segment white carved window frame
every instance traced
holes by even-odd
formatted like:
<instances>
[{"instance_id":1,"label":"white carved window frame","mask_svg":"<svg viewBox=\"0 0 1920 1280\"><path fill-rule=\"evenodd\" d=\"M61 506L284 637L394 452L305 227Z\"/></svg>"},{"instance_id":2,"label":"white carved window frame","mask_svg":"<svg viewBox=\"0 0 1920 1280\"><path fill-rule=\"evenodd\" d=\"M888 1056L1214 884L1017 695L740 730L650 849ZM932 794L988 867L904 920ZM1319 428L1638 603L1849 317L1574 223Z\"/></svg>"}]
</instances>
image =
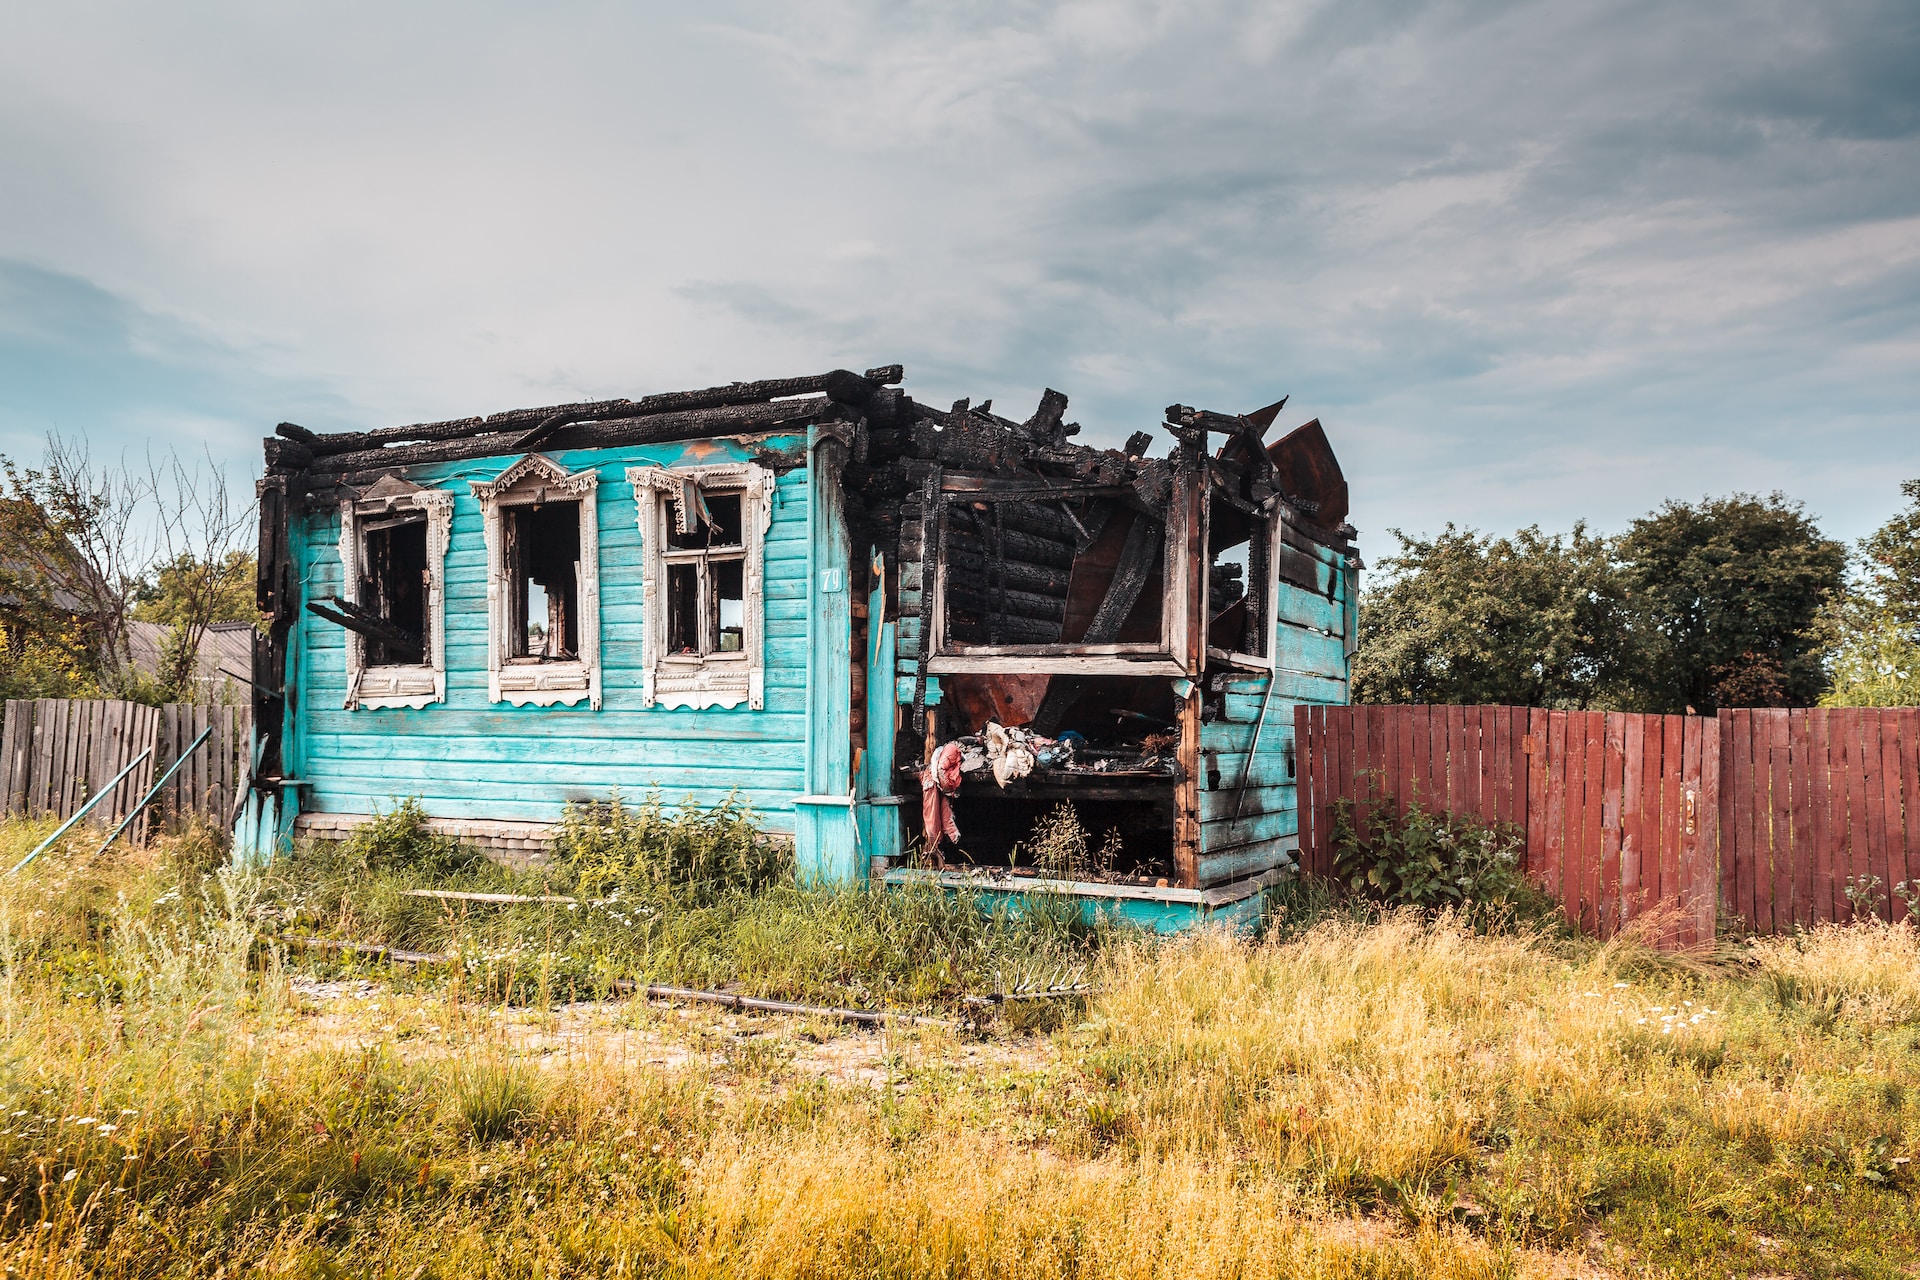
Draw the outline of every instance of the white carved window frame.
<instances>
[{"instance_id":1,"label":"white carved window frame","mask_svg":"<svg viewBox=\"0 0 1920 1280\"><path fill-rule=\"evenodd\" d=\"M469 482L482 511L488 562L488 699L515 705L576 705L584 699L594 711L602 707L602 673L599 658L601 628L597 520L597 471L591 467L573 474L545 455L529 454L490 482ZM575 659L519 664L506 661L514 646L508 594L513 585L507 579L501 515L506 508L539 505L552 501L579 502L579 563L576 590L579 618L578 655Z\"/></svg>"},{"instance_id":2,"label":"white carved window frame","mask_svg":"<svg viewBox=\"0 0 1920 1280\"><path fill-rule=\"evenodd\" d=\"M655 466L629 467L625 474L633 489L643 553L643 706L671 708L734 708L744 703L752 710L764 710L765 644L764 594L764 545L772 514L774 473L751 462L674 468ZM669 520L688 530L697 517L683 510L686 481L709 493L741 495L741 537L744 544L743 636L741 652L695 656L668 654L665 547Z\"/></svg>"},{"instance_id":3,"label":"white carved window frame","mask_svg":"<svg viewBox=\"0 0 1920 1280\"><path fill-rule=\"evenodd\" d=\"M426 664L367 664L367 641L358 631L346 631L346 709L422 708L445 701L445 557L450 539L454 495L450 491L427 489L387 475L356 497L342 501L339 550L343 571L343 599L365 608L371 603L360 598L361 520L411 508L425 512L428 575Z\"/></svg>"}]
</instances>

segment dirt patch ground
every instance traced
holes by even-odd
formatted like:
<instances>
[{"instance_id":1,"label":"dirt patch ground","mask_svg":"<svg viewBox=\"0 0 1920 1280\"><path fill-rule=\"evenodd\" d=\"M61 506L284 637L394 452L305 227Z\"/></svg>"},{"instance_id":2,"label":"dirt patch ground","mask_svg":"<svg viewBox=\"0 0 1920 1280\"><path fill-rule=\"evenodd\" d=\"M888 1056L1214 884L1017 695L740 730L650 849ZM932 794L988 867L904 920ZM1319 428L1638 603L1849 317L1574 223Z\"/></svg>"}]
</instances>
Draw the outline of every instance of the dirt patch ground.
<instances>
[{"instance_id":1,"label":"dirt patch ground","mask_svg":"<svg viewBox=\"0 0 1920 1280\"><path fill-rule=\"evenodd\" d=\"M632 999L566 1004L545 1011L464 1004L398 993L370 980L317 981L296 977L289 983L291 1018L280 1033L287 1044L357 1049L386 1045L406 1061L428 1061L487 1038L515 1056L549 1069L589 1062L634 1068L697 1069L714 1075L737 1069L763 1076L813 1077L844 1085L878 1089L893 1087L917 1071L940 1070L991 1075L1042 1072L1061 1063L1059 1048L1045 1036L974 1037L940 1027L865 1028L822 1017L734 1012L718 1006Z\"/></svg>"}]
</instances>

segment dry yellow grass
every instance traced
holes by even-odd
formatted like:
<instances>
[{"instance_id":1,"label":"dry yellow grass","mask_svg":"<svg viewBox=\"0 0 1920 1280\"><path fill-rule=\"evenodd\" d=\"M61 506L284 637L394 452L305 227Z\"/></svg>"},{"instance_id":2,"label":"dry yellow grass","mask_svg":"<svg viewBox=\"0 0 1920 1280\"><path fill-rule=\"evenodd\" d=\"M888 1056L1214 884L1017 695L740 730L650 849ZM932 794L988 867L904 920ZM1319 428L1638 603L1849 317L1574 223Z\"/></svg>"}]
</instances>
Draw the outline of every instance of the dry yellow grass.
<instances>
[{"instance_id":1,"label":"dry yellow grass","mask_svg":"<svg viewBox=\"0 0 1920 1280\"><path fill-rule=\"evenodd\" d=\"M632 1004L546 1012L475 1003L463 985L366 972L364 994L319 1002L255 936L251 883L160 860L144 865L54 865L0 889L0 1260L18 1275L233 1275L528 1276L1377 1277L1809 1274L1902 1275L1920 1256L1911 1163L1920 1124L1920 941L1912 929L1832 929L1757 945L1720 965L1663 960L1628 941L1605 947L1474 933L1456 921L1408 914L1323 922L1289 943L1123 941L1097 962L1102 994L1050 1037L969 1036L936 1029L878 1035Z\"/></svg>"}]
</instances>

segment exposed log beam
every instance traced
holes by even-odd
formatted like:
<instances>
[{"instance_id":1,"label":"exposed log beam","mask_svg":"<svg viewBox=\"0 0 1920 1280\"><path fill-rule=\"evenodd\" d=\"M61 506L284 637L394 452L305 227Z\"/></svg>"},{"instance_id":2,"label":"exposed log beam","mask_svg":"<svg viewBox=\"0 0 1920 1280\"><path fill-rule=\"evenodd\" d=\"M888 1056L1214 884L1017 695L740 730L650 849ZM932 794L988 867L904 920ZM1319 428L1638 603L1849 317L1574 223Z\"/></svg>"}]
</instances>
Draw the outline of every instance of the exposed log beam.
<instances>
[{"instance_id":1,"label":"exposed log beam","mask_svg":"<svg viewBox=\"0 0 1920 1280\"><path fill-rule=\"evenodd\" d=\"M333 609L311 601L307 606L308 611L326 620L358 633L387 649L390 653L416 663L425 660L421 637L340 598L332 597Z\"/></svg>"},{"instance_id":2,"label":"exposed log beam","mask_svg":"<svg viewBox=\"0 0 1920 1280\"><path fill-rule=\"evenodd\" d=\"M864 405L887 380L899 381L900 366L887 366L868 371L879 379L841 370L795 378L776 379L643 397L636 400L620 399L508 411L491 415L356 432L315 435L308 443L320 456L359 452L395 444L445 441L509 431L530 435L541 429L556 430L560 425L746 405L758 405L788 397L823 393L832 401L855 406Z\"/></svg>"},{"instance_id":3,"label":"exposed log beam","mask_svg":"<svg viewBox=\"0 0 1920 1280\"><path fill-rule=\"evenodd\" d=\"M552 449L599 448L642 443L657 443L735 434L813 420L831 411L834 403L824 396L565 425L551 434L542 445ZM330 456L318 460L313 469L321 474L335 474L513 454L518 433L493 432L483 435L429 443L401 445Z\"/></svg>"}]
</instances>

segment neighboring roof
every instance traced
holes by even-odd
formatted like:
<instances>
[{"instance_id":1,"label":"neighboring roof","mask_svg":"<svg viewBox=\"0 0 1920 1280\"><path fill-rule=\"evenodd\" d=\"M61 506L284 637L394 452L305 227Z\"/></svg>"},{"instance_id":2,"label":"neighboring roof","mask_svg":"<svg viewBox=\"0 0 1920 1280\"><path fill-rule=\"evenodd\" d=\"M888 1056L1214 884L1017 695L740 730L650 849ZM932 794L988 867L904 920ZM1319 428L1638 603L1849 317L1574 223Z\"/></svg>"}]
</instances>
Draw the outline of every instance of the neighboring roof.
<instances>
[{"instance_id":1,"label":"neighboring roof","mask_svg":"<svg viewBox=\"0 0 1920 1280\"><path fill-rule=\"evenodd\" d=\"M247 684L250 672L254 626L245 622L215 623L203 634L198 655L196 678L216 683L224 679ZM154 622L136 620L128 622L127 639L130 659L134 668L148 675L157 674L170 626Z\"/></svg>"}]
</instances>

